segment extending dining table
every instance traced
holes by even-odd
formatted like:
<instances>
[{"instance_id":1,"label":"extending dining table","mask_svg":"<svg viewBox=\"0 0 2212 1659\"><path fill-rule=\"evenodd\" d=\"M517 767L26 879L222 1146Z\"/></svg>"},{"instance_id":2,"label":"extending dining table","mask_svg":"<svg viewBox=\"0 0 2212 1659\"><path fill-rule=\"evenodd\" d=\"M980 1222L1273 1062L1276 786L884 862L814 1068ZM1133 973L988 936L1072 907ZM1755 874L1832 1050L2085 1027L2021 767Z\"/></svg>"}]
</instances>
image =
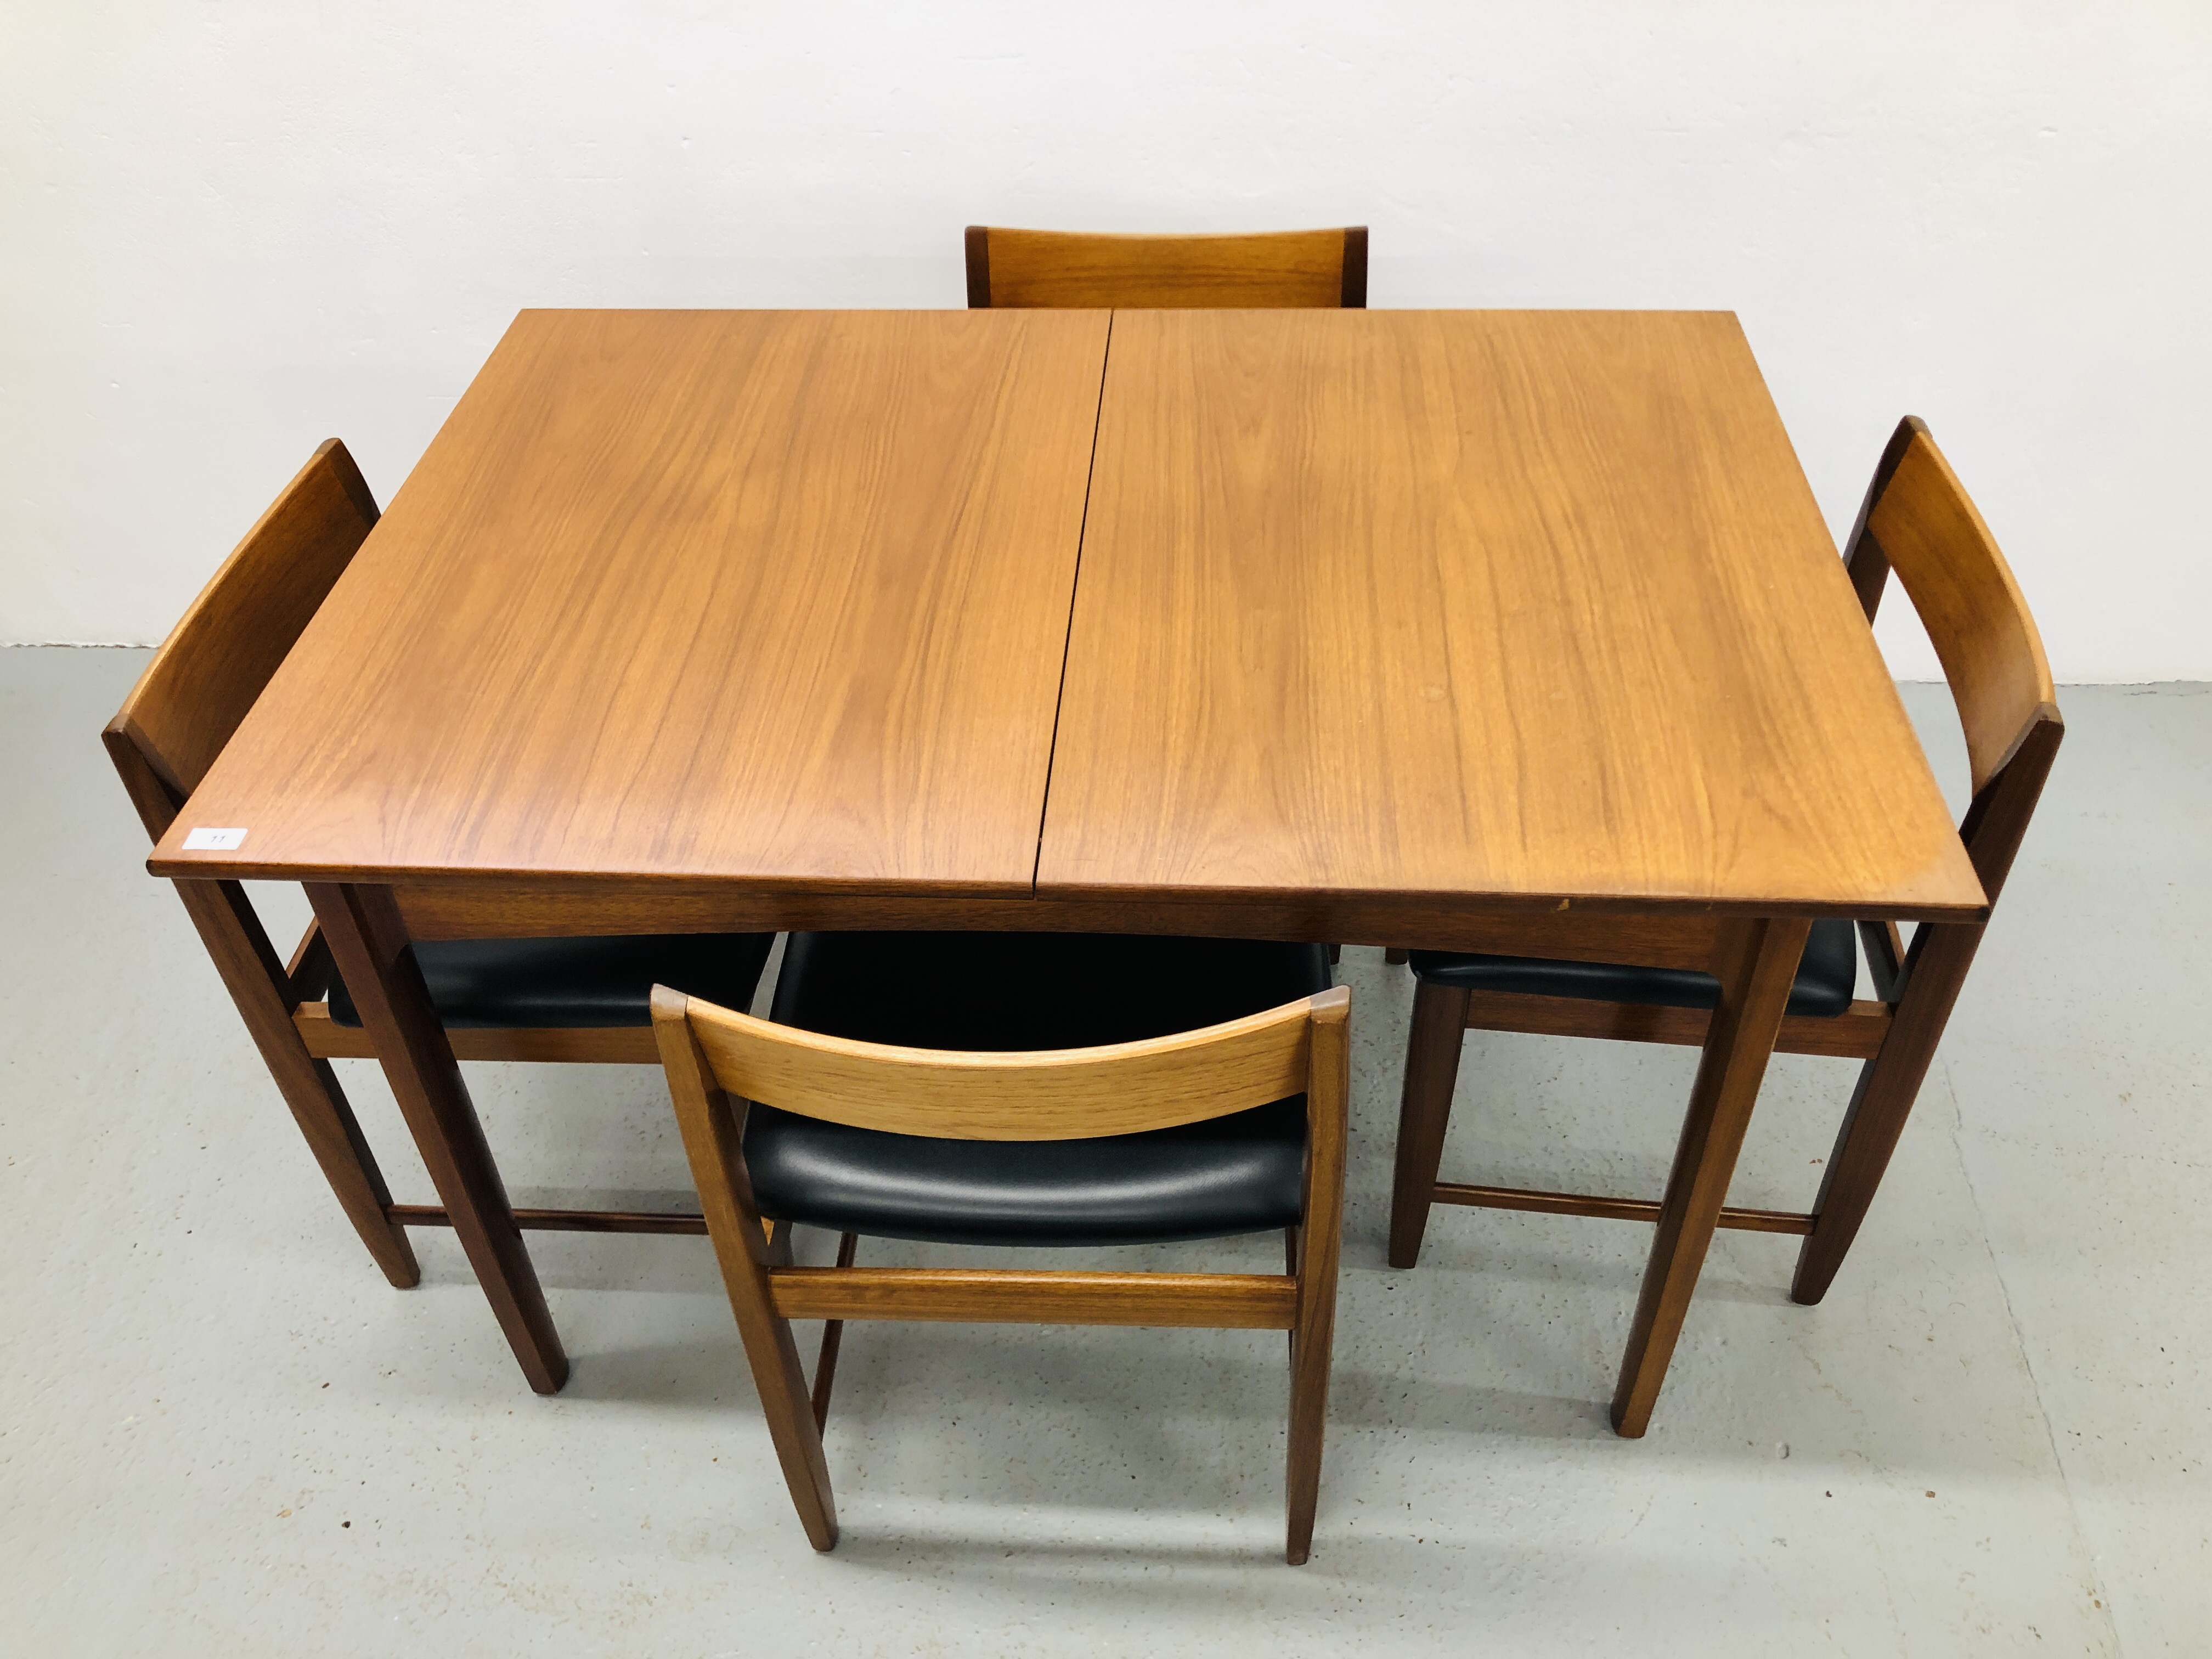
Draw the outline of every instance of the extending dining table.
<instances>
[{"instance_id":1,"label":"extending dining table","mask_svg":"<svg viewBox=\"0 0 2212 1659\"><path fill-rule=\"evenodd\" d=\"M1710 968L1722 982L1613 1404L1619 1431L1644 1432L1717 1222L1810 920L1977 918L1986 904L1737 320L1729 313L1409 311L530 311L520 313L149 864L165 878L302 881L447 1214L532 1388L557 1391L568 1363L467 1089L409 947L418 939L797 928L1036 929L1244 937L1469 950Z\"/></svg>"}]
</instances>

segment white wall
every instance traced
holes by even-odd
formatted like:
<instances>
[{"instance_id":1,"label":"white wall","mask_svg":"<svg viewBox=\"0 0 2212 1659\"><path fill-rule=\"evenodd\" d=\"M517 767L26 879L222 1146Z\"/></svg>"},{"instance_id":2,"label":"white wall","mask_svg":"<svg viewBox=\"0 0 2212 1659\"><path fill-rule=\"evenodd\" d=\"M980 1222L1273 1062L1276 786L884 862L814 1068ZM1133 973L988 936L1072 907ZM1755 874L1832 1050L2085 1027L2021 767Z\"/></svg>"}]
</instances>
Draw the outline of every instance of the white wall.
<instances>
[{"instance_id":1,"label":"white wall","mask_svg":"<svg viewBox=\"0 0 2212 1659\"><path fill-rule=\"evenodd\" d=\"M1740 311L1823 506L1840 533L1898 414L1928 416L2019 568L2063 680L2212 678L2212 575L2203 456L2212 432L2212 7L2201 0L1486 0L1392 4L798 4L165 3L0 3L0 640L151 641L316 441L343 435L382 495L396 488L514 312L523 305L960 305L960 226L971 221L1124 228L1372 224L1375 305L1724 307ZM1900 674L1928 672L1923 644L1889 639Z\"/></svg>"}]
</instances>

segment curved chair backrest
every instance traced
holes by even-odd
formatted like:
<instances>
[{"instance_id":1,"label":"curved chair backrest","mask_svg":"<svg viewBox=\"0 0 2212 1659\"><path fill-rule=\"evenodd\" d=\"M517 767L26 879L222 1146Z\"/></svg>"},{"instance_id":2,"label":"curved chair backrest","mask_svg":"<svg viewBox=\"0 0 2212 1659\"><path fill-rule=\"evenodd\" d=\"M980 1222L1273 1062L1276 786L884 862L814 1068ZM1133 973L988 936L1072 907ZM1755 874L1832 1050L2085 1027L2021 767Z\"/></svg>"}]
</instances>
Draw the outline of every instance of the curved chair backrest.
<instances>
[{"instance_id":1,"label":"curved chair backrest","mask_svg":"<svg viewBox=\"0 0 2212 1659\"><path fill-rule=\"evenodd\" d=\"M1312 1026L1316 1018L1339 1018L1349 996L1341 988L1223 1024L1141 1042L1079 1049L1010 1053L950 1052L881 1045L828 1036L750 1017L657 986L652 998L655 1031L672 1082L688 1077L701 1087L805 1115L872 1130L939 1139L1037 1141L1135 1133L1219 1117L1311 1090Z\"/></svg>"},{"instance_id":2,"label":"curved chair backrest","mask_svg":"<svg viewBox=\"0 0 2212 1659\"><path fill-rule=\"evenodd\" d=\"M1909 416L1900 422L1882 457L1845 550L1846 566L1870 623L1875 617L1888 574L1893 568L1923 624L1944 669L1964 730L1975 799L1960 830L1991 903L1995 902L2064 730L2040 635L2021 590L1986 525L1921 420Z\"/></svg>"},{"instance_id":3,"label":"curved chair backrest","mask_svg":"<svg viewBox=\"0 0 2212 1659\"><path fill-rule=\"evenodd\" d=\"M102 737L151 836L158 841L288 654L378 520L379 510L361 473L341 441L325 441L253 526L175 625Z\"/></svg>"},{"instance_id":4,"label":"curved chair backrest","mask_svg":"<svg viewBox=\"0 0 2212 1659\"><path fill-rule=\"evenodd\" d=\"M1223 235L1160 235L1066 233L971 226L966 231L969 307L1274 308L1364 308L1367 302L1367 228Z\"/></svg>"}]
</instances>

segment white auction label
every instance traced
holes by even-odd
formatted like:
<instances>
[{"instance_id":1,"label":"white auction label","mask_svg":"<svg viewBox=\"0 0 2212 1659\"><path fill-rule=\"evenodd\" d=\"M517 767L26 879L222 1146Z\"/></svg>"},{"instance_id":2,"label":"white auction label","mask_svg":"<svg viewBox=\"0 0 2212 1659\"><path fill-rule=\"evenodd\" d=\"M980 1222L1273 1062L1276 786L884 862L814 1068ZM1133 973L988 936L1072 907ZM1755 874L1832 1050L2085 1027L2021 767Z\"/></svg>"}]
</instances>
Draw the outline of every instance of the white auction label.
<instances>
[{"instance_id":1,"label":"white auction label","mask_svg":"<svg viewBox=\"0 0 2212 1659\"><path fill-rule=\"evenodd\" d=\"M245 828L195 827L189 830L183 842L183 850L230 850L240 848L249 831Z\"/></svg>"}]
</instances>

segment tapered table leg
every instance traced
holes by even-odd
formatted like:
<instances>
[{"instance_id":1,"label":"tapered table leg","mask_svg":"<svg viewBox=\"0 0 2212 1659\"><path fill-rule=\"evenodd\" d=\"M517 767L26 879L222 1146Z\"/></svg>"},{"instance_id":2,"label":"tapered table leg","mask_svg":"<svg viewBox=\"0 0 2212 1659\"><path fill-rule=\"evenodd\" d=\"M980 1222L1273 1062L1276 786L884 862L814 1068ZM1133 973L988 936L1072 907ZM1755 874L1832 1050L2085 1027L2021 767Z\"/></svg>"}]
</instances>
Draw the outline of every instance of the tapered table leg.
<instances>
[{"instance_id":1,"label":"tapered table leg","mask_svg":"<svg viewBox=\"0 0 2212 1659\"><path fill-rule=\"evenodd\" d=\"M1732 922L1723 928L1715 967L1721 988L1668 1186L1611 1415L1616 1431L1626 1438L1644 1434L1713 1235L1805 945L1810 923L1802 918Z\"/></svg>"},{"instance_id":2,"label":"tapered table leg","mask_svg":"<svg viewBox=\"0 0 2212 1659\"><path fill-rule=\"evenodd\" d=\"M568 1364L499 1175L443 1028L437 1018L390 889L374 885L309 884L307 889L332 953L444 1206L532 1389L555 1394L567 1380Z\"/></svg>"},{"instance_id":3,"label":"tapered table leg","mask_svg":"<svg viewBox=\"0 0 2212 1659\"><path fill-rule=\"evenodd\" d=\"M1411 1268L1417 1264L1431 1210L1464 1042L1469 994L1466 989L1417 981L1395 1155L1388 1260L1393 1267Z\"/></svg>"}]
</instances>

